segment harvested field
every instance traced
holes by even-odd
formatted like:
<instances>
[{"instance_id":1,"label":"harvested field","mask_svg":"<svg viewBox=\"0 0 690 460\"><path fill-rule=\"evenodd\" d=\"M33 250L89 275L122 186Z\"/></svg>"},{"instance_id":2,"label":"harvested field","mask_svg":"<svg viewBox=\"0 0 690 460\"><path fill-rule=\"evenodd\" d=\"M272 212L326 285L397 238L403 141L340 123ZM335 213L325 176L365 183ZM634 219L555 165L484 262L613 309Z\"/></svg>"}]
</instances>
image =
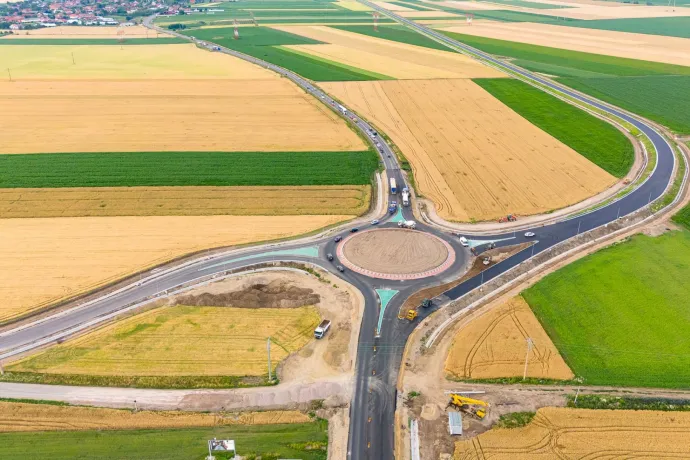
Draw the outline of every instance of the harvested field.
<instances>
[{"instance_id":1,"label":"harvested field","mask_svg":"<svg viewBox=\"0 0 690 460\"><path fill-rule=\"evenodd\" d=\"M34 219L0 219L0 278L4 281L0 287L0 296L4 301L0 310L0 322L41 308L52 303L116 280L135 272L190 253L210 248L290 237L312 231L354 217L334 215L330 216L282 216L271 217L249 216L151 217L38 218Z\"/></svg>"},{"instance_id":2,"label":"harvested field","mask_svg":"<svg viewBox=\"0 0 690 460\"><path fill-rule=\"evenodd\" d=\"M268 308L196 307L177 305L157 308L121 321L5 367L11 372L28 372L54 374L110 376L260 376L267 374L266 339L272 337L271 358L274 367L291 353L297 351L313 339L313 331L322 319L313 306L293 308Z\"/></svg>"},{"instance_id":3,"label":"harvested field","mask_svg":"<svg viewBox=\"0 0 690 460\"><path fill-rule=\"evenodd\" d=\"M527 345L526 338L532 338L533 346L529 361L527 377L568 380L574 377L548 336L522 297L516 297L470 321L456 333L445 363L445 371L449 377L460 379L484 379L519 376L523 375L525 356Z\"/></svg>"},{"instance_id":4,"label":"harvested field","mask_svg":"<svg viewBox=\"0 0 690 460\"><path fill-rule=\"evenodd\" d=\"M405 6L400 4L392 3L381 1L374 1L373 3L388 10L398 12L406 12L415 11L414 9L406 7Z\"/></svg>"},{"instance_id":5,"label":"harvested field","mask_svg":"<svg viewBox=\"0 0 690 460\"><path fill-rule=\"evenodd\" d=\"M690 430L690 413L684 412L637 411L610 411L564 408L541 408L529 425L523 428L505 429L494 429L471 440L456 442L454 458L460 460L491 458L496 460L572 458L686 458L690 456L688 437Z\"/></svg>"},{"instance_id":6,"label":"harvested field","mask_svg":"<svg viewBox=\"0 0 690 460\"><path fill-rule=\"evenodd\" d=\"M571 205L598 193L615 183L615 178L573 150L530 123L469 80L444 80L440 81L411 81L355 82L322 84L323 88L372 121L391 137L411 164L419 193L434 202L438 212L443 218L456 221L487 220L510 213L526 215L540 213Z\"/></svg>"},{"instance_id":7,"label":"harvested field","mask_svg":"<svg viewBox=\"0 0 690 460\"><path fill-rule=\"evenodd\" d=\"M436 50L387 40L383 40L361 34L323 26L273 26L277 29L328 43L329 44L289 45L285 47L307 53L311 55L400 79L407 79L504 77L505 75L470 58L455 52Z\"/></svg>"},{"instance_id":8,"label":"harvested field","mask_svg":"<svg viewBox=\"0 0 690 460\"><path fill-rule=\"evenodd\" d=\"M690 66L690 39L643 34L638 34L591 29L583 29L557 25L533 23L516 23L488 22L479 27L459 25L442 29L451 32L497 39L612 56Z\"/></svg>"},{"instance_id":9,"label":"harvested field","mask_svg":"<svg viewBox=\"0 0 690 460\"><path fill-rule=\"evenodd\" d=\"M168 411L164 412L150 411L133 411L88 407L63 406L6 402L0 402L0 432L62 431L87 430L143 429L158 428L177 428L197 426L256 425L294 423L306 423L311 420L307 415L297 411L281 411L247 412L232 414L216 414Z\"/></svg>"},{"instance_id":10,"label":"harvested field","mask_svg":"<svg viewBox=\"0 0 690 460\"><path fill-rule=\"evenodd\" d=\"M143 45L122 48L106 45L102 46L94 45L42 45L8 46L0 47L0 58L3 62L3 66L10 68L13 80L17 81L32 80L113 80L146 79L164 80L187 79L260 80L279 79L279 77L266 70L234 57L204 51L191 44L176 44L174 45ZM3 81L0 90L3 95L10 91L12 86ZM53 87L53 94L62 92L62 88ZM86 91L94 91L92 86L104 83L90 83L91 89ZM45 86L52 83L42 82ZM72 87L79 88L73 82Z\"/></svg>"},{"instance_id":11,"label":"harvested field","mask_svg":"<svg viewBox=\"0 0 690 460\"><path fill-rule=\"evenodd\" d=\"M334 5L339 6L346 9L353 11L371 11L371 8L356 1L352 0L340 0L332 3Z\"/></svg>"},{"instance_id":12,"label":"harvested field","mask_svg":"<svg viewBox=\"0 0 690 460\"><path fill-rule=\"evenodd\" d=\"M170 37L171 35L152 30L140 25L126 27L111 27L107 26L101 27L62 26L29 30L14 31L13 34L3 38L11 39L20 38L53 39L97 39L106 38L110 39L147 38Z\"/></svg>"},{"instance_id":13,"label":"harvested field","mask_svg":"<svg viewBox=\"0 0 690 460\"><path fill-rule=\"evenodd\" d=\"M613 7L609 5L603 6L599 5L583 4L576 7L568 8L541 9L529 8L515 8L506 6L504 9L513 9L528 13L546 15L563 18L587 20L608 19L641 18L682 17L690 16L690 8L682 7L669 8L665 6L629 5Z\"/></svg>"},{"instance_id":14,"label":"harvested field","mask_svg":"<svg viewBox=\"0 0 690 460\"><path fill-rule=\"evenodd\" d=\"M400 229L381 229L363 232L343 241L343 253L349 262L364 269L379 273L396 274L407 274L424 272L437 267L444 263L448 257L449 253L447 248L443 241L433 236L416 231Z\"/></svg>"},{"instance_id":15,"label":"harvested field","mask_svg":"<svg viewBox=\"0 0 690 460\"><path fill-rule=\"evenodd\" d=\"M55 217L135 216L248 215L360 215L368 210L371 199L371 186L324 186L278 187L258 186L254 187L124 187L0 189L0 218Z\"/></svg>"},{"instance_id":16,"label":"harvested field","mask_svg":"<svg viewBox=\"0 0 690 460\"><path fill-rule=\"evenodd\" d=\"M15 107L10 111L3 111L0 118L3 129L0 134L3 153L118 152L189 151L321 151L366 150L364 143L337 115L287 81L229 56L226 64L234 68L226 76L237 80L113 81L24 81L0 83L0 102ZM112 69L111 78L128 75ZM192 49L204 56L221 56ZM179 45L159 45L154 48L176 47ZM150 48L145 45L125 49ZM176 71L186 72L182 66Z\"/></svg>"}]
</instances>

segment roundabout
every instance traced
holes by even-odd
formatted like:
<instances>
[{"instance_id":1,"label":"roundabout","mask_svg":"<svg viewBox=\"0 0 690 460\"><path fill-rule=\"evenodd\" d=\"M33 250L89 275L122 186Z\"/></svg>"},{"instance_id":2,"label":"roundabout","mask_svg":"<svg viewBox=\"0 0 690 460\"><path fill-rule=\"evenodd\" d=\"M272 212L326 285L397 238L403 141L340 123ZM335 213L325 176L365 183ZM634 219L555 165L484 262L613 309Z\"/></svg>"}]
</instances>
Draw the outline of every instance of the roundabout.
<instances>
[{"instance_id":1,"label":"roundabout","mask_svg":"<svg viewBox=\"0 0 690 460\"><path fill-rule=\"evenodd\" d=\"M342 264L351 270L362 275L374 278L394 280L406 280L419 279L439 274L449 268L455 262L455 252L449 244L441 239L431 234L408 229L390 228L381 228L351 235L344 240L337 250L337 255Z\"/></svg>"}]
</instances>

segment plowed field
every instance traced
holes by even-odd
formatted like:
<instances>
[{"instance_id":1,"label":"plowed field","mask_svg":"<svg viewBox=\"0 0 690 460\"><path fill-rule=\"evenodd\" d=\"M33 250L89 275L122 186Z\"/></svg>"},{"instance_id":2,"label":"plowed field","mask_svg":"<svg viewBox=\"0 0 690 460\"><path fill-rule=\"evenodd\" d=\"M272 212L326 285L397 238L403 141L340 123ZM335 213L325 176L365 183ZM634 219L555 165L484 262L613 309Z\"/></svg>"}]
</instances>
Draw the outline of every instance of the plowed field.
<instances>
[{"instance_id":1,"label":"plowed field","mask_svg":"<svg viewBox=\"0 0 690 460\"><path fill-rule=\"evenodd\" d=\"M170 35L151 30L141 25L127 27L114 27L108 26L102 27L62 26L32 30L15 31L13 34L2 39L25 38L66 39L75 39L110 38L115 39L124 38L125 40L129 38L145 38L170 37ZM122 31L122 35L118 34Z\"/></svg>"},{"instance_id":2,"label":"plowed field","mask_svg":"<svg viewBox=\"0 0 690 460\"><path fill-rule=\"evenodd\" d=\"M537 460L555 459L634 458L690 458L690 444L687 437L690 432L690 412L676 412L570 409L566 408L544 408L539 410L531 423L524 428L504 429L495 429L480 435L476 438L455 443L455 460L485 459L506 460L522 459Z\"/></svg>"},{"instance_id":3,"label":"plowed field","mask_svg":"<svg viewBox=\"0 0 690 460\"><path fill-rule=\"evenodd\" d=\"M573 150L528 122L474 83L467 80L421 81L345 82L321 84L325 89L371 120L392 138L411 164L419 192L433 201L439 214L446 219L460 221L487 220L511 213L529 215L560 208L579 202L607 188L615 182L615 178Z\"/></svg>"},{"instance_id":4,"label":"plowed field","mask_svg":"<svg viewBox=\"0 0 690 460\"><path fill-rule=\"evenodd\" d=\"M527 345L526 338L532 338L534 344L529 359L528 376L537 378L560 379L570 379L574 376L541 326L522 297L517 297L471 321L457 332L445 363L445 370L450 376L463 379L510 377L523 375Z\"/></svg>"},{"instance_id":5,"label":"plowed field","mask_svg":"<svg viewBox=\"0 0 690 460\"><path fill-rule=\"evenodd\" d=\"M113 281L141 269L193 252L209 248L289 237L318 229L352 217L348 216L332 215L328 216L285 216L281 217L241 216L163 217L117 217L6 219L0 220L0 282L0 296L3 300L0 310L0 322L37 309L56 301Z\"/></svg>"},{"instance_id":6,"label":"plowed field","mask_svg":"<svg viewBox=\"0 0 690 460\"><path fill-rule=\"evenodd\" d=\"M58 188L0 189L0 218L37 217L133 216L196 215L326 215L330 214L345 215L360 215L368 209L371 198L371 186L323 186L277 187L259 186L255 187L130 187Z\"/></svg>"},{"instance_id":7,"label":"plowed field","mask_svg":"<svg viewBox=\"0 0 690 460\"><path fill-rule=\"evenodd\" d=\"M283 423L307 423L311 419L306 415L297 411L281 411L247 412L223 415L202 413L165 411L167 412L117 410L113 409L4 402L0 402L0 432L40 431L136 429L153 428L177 428L193 426L256 425Z\"/></svg>"},{"instance_id":8,"label":"plowed field","mask_svg":"<svg viewBox=\"0 0 690 460\"><path fill-rule=\"evenodd\" d=\"M319 151L367 150L362 141L339 117L285 79L280 79L237 59L221 57L219 64L226 66L228 80L70 81L21 81L0 83L0 104L13 109L0 112L0 143L3 153L117 152L164 151ZM127 74L125 67L109 74L113 79ZM192 48L204 61L204 56L219 56ZM179 45L157 45L156 49L177 48ZM149 47L144 45L125 48L124 52ZM1 47L0 53L22 47ZM120 61L112 60L108 64L117 67ZM184 61L177 61L182 67L176 71L184 71ZM197 65L190 61L189 66L193 68ZM187 51L186 44L179 51Z\"/></svg>"},{"instance_id":9,"label":"plowed field","mask_svg":"<svg viewBox=\"0 0 690 460\"><path fill-rule=\"evenodd\" d=\"M620 57L690 66L690 39L644 34L638 34L591 29L586 29L546 24L530 23L486 22L480 27L461 25L445 28L443 30L465 34L543 46Z\"/></svg>"},{"instance_id":10,"label":"plowed field","mask_svg":"<svg viewBox=\"0 0 690 460\"><path fill-rule=\"evenodd\" d=\"M267 373L266 339L272 337L271 357L273 368L291 353L297 351L313 339L313 331L321 319L315 307L249 309L245 308L166 306L136 315L13 364L8 368L12 371L57 374L81 374L105 376L194 376L211 375L234 376L261 376Z\"/></svg>"},{"instance_id":11,"label":"plowed field","mask_svg":"<svg viewBox=\"0 0 690 460\"><path fill-rule=\"evenodd\" d=\"M378 38L323 26L274 26L273 28L324 42L329 44L305 45L290 45L286 47L351 66L401 79L458 78L499 78L505 75L466 56L448 51L436 50Z\"/></svg>"}]
</instances>

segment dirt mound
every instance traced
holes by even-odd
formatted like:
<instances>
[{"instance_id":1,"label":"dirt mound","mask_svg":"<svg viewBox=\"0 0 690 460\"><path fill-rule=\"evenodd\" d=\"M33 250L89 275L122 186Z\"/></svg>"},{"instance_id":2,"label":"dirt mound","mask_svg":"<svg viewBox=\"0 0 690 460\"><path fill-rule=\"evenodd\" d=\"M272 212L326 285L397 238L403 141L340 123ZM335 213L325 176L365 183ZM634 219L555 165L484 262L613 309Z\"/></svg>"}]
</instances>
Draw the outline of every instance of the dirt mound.
<instances>
[{"instance_id":1,"label":"dirt mound","mask_svg":"<svg viewBox=\"0 0 690 460\"><path fill-rule=\"evenodd\" d=\"M296 308L308 305L317 305L322 298L310 288L302 288L279 280L275 280L267 284L253 284L239 290L226 293L214 294L206 292L198 295L189 295L180 297L177 302L181 305L194 306L218 306L242 308Z\"/></svg>"}]
</instances>

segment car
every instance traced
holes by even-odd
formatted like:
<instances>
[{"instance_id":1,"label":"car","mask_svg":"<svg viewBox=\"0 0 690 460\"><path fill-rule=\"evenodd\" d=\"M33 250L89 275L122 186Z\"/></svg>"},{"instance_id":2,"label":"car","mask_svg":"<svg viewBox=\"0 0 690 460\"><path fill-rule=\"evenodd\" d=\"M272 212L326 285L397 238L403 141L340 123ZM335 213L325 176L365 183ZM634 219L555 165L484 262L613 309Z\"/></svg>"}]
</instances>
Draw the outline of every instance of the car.
<instances>
[{"instance_id":1,"label":"car","mask_svg":"<svg viewBox=\"0 0 690 460\"><path fill-rule=\"evenodd\" d=\"M342 239L342 237L341 236L337 236L334 241L337 243L341 241Z\"/></svg>"},{"instance_id":2,"label":"car","mask_svg":"<svg viewBox=\"0 0 690 460\"><path fill-rule=\"evenodd\" d=\"M534 237L535 235L535 233L533 232L527 232L523 235L526 237Z\"/></svg>"},{"instance_id":3,"label":"car","mask_svg":"<svg viewBox=\"0 0 690 460\"><path fill-rule=\"evenodd\" d=\"M341 265L339 265L336 267L339 272L344 272L345 270L343 266Z\"/></svg>"},{"instance_id":4,"label":"car","mask_svg":"<svg viewBox=\"0 0 690 460\"><path fill-rule=\"evenodd\" d=\"M334 260L334 256L330 253L327 254L327 258L329 261L333 261Z\"/></svg>"},{"instance_id":5,"label":"car","mask_svg":"<svg viewBox=\"0 0 690 460\"><path fill-rule=\"evenodd\" d=\"M389 158L391 158L391 155L389 154L386 156Z\"/></svg>"},{"instance_id":6,"label":"car","mask_svg":"<svg viewBox=\"0 0 690 460\"><path fill-rule=\"evenodd\" d=\"M469 244L468 240L464 237L461 236L459 239L460 243L463 247L465 247L469 246Z\"/></svg>"},{"instance_id":7,"label":"car","mask_svg":"<svg viewBox=\"0 0 690 460\"><path fill-rule=\"evenodd\" d=\"M359 229L356 227L353 228L349 231L352 233L354 233L358 232Z\"/></svg>"},{"instance_id":8,"label":"car","mask_svg":"<svg viewBox=\"0 0 690 460\"><path fill-rule=\"evenodd\" d=\"M379 220L377 219L375 219L371 221L371 225L375 225L379 224Z\"/></svg>"}]
</instances>

